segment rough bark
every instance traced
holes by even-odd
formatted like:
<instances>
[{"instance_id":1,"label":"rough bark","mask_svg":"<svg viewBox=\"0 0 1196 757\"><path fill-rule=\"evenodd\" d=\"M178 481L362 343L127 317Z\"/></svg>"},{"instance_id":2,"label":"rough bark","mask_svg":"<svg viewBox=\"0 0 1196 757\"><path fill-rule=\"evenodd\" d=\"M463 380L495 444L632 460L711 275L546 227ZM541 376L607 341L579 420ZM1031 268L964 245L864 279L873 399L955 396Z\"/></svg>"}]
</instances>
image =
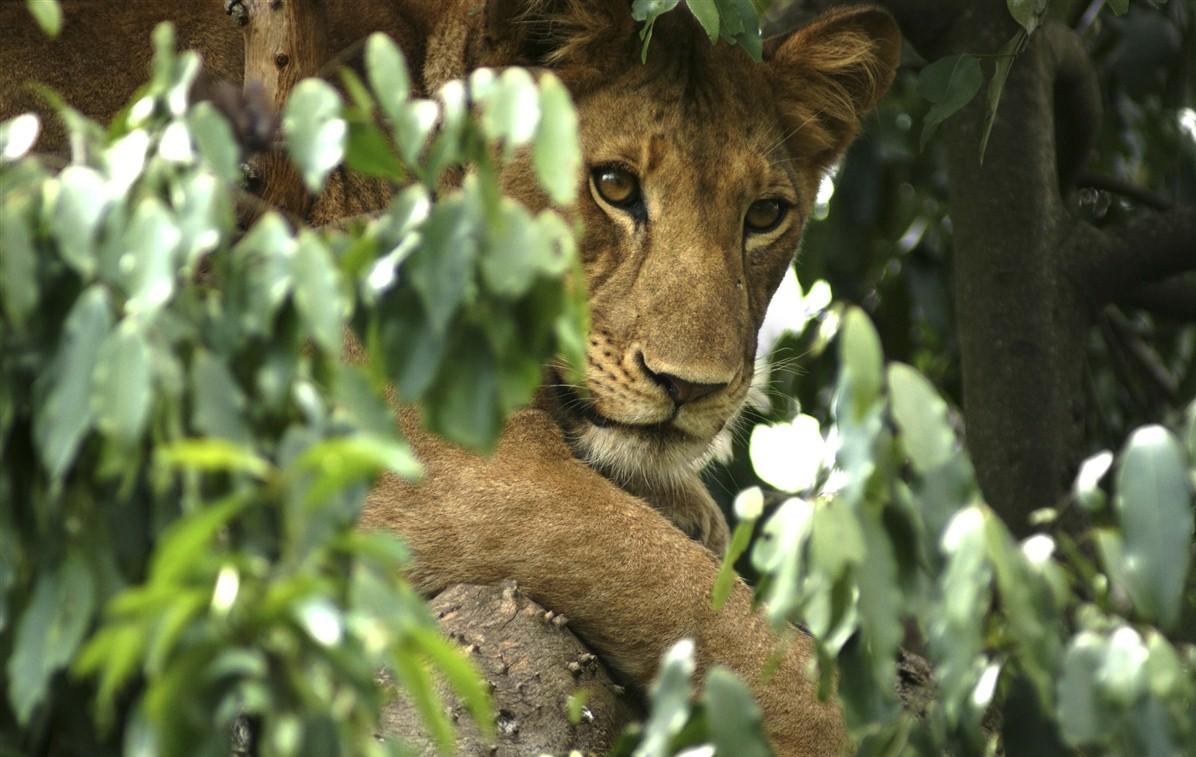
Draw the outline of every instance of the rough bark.
<instances>
[{"instance_id":1,"label":"rough bark","mask_svg":"<svg viewBox=\"0 0 1196 757\"><path fill-rule=\"evenodd\" d=\"M458 727L456 753L460 755L493 755L568 754L575 749L583 754L606 754L624 728L642 714L638 697L617 684L599 660L570 632L566 619L546 611L507 582L499 586L455 586L429 602L444 632L466 650L492 688L496 715L495 740L484 739L459 702L444 685L440 688ZM382 738L410 745L418 754L436 754L436 748L422 727L419 716L407 700L398 696L381 714ZM566 699L580 691L589 692L578 723L574 726L566 717Z\"/></svg>"}]
</instances>

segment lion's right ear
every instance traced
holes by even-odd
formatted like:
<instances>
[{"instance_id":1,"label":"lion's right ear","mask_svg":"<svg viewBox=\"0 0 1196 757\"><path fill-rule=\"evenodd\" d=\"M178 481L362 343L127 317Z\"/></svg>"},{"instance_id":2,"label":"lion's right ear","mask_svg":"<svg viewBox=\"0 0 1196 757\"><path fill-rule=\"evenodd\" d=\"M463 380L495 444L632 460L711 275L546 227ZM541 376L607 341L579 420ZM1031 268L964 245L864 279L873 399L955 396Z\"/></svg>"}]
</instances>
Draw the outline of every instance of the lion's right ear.
<instances>
[{"instance_id":1,"label":"lion's right ear","mask_svg":"<svg viewBox=\"0 0 1196 757\"><path fill-rule=\"evenodd\" d=\"M496 59L491 65L517 65L552 68L575 93L608 74L613 68L624 66L634 51L637 38L634 21L630 18L630 0L489 0L486 6L486 34L489 57Z\"/></svg>"},{"instance_id":2,"label":"lion's right ear","mask_svg":"<svg viewBox=\"0 0 1196 757\"><path fill-rule=\"evenodd\" d=\"M858 6L827 12L775 44L769 44L767 61L775 95L785 128L790 134L788 144L794 157L808 159L824 169L836 161L858 132L860 118L875 106L893 81L901 55L901 37L896 22L886 10L873 6Z\"/></svg>"}]
</instances>

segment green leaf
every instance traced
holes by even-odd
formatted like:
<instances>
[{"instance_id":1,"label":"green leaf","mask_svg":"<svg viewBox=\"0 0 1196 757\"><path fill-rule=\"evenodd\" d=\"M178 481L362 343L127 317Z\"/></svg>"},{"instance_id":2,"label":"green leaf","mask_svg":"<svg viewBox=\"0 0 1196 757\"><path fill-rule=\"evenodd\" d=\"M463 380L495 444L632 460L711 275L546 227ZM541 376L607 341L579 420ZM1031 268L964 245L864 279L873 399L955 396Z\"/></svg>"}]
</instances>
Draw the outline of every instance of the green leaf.
<instances>
[{"instance_id":1,"label":"green leaf","mask_svg":"<svg viewBox=\"0 0 1196 757\"><path fill-rule=\"evenodd\" d=\"M919 74L918 83L919 93L933 104L925 116L921 142L923 149L938 125L968 104L979 90L983 82L983 75L978 60L971 55L961 54L946 57L928 64Z\"/></svg>"},{"instance_id":2,"label":"green leaf","mask_svg":"<svg viewBox=\"0 0 1196 757\"><path fill-rule=\"evenodd\" d=\"M657 17L676 8L678 0L635 0L632 4L632 18L637 21L644 22L639 33L642 41L641 56L641 61L645 61L652 35L652 30Z\"/></svg>"},{"instance_id":3,"label":"green leaf","mask_svg":"<svg viewBox=\"0 0 1196 757\"><path fill-rule=\"evenodd\" d=\"M406 690L425 727L429 731L441 754L450 754L455 740L455 730L449 720L429 671L417 656L401 650L392 656L393 667L396 678Z\"/></svg>"},{"instance_id":4,"label":"green leaf","mask_svg":"<svg viewBox=\"0 0 1196 757\"><path fill-rule=\"evenodd\" d=\"M421 299L433 332L444 334L453 316L474 285L474 259L477 254L477 244L473 234L474 220L459 194L441 201L434 206L422 229L424 244L406 263L408 279Z\"/></svg>"},{"instance_id":5,"label":"green leaf","mask_svg":"<svg viewBox=\"0 0 1196 757\"><path fill-rule=\"evenodd\" d=\"M386 179L394 183L401 183L407 177L403 167L383 133L372 120L349 120L349 130L345 158L345 163L349 168L362 174Z\"/></svg>"},{"instance_id":6,"label":"green leaf","mask_svg":"<svg viewBox=\"0 0 1196 757\"><path fill-rule=\"evenodd\" d=\"M316 79L304 79L294 88L283 110L282 128L289 153L299 168L308 189L312 192L319 192L328 174L344 157L347 124L341 116L341 100L335 89L326 82Z\"/></svg>"},{"instance_id":7,"label":"green leaf","mask_svg":"<svg viewBox=\"0 0 1196 757\"><path fill-rule=\"evenodd\" d=\"M104 341L100 349L94 371L91 404L99 430L122 445L130 446L139 440L147 419L152 399L150 347L138 322L126 318Z\"/></svg>"},{"instance_id":8,"label":"green leaf","mask_svg":"<svg viewBox=\"0 0 1196 757\"><path fill-rule=\"evenodd\" d=\"M36 142L40 129L40 121L36 115L30 113L26 113L4 121L0 123L0 165L18 160L27 154Z\"/></svg>"},{"instance_id":9,"label":"green leaf","mask_svg":"<svg viewBox=\"0 0 1196 757\"><path fill-rule=\"evenodd\" d=\"M686 0L687 7L700 24L712 43L718 40L719 34L719 15L715 0Z\"/></svg>"},{"instance_id":10,"label":"green leaf","mask_svg":"<svg viewBox=\"0 0 1196 757\"><path fill-rule=\"evenodd\" d=\"M749 458L756 474L763 481L774 488L791 493L795 493L812 489L816 484L825 456L824 440L819 421L810 415L800 414L790 422L773 424L758 424L752 431L749 443Z\"/></svg>"},{"instance_id":11,"label":"green leaf","mask_svg":"<svg viewBox=\"0 0 1196 757\"><path fill-rule=\"evenodd\" d=\"M875 688L885 691L893 689L896 670L893 662L897 657L904 633L903 616L908 609L898 578L898 569L892 538L886 529L879 513L868 511L861 513L859 520L863 536L866 558L860 561L857 571L860 625L867 656L872 665L871 682Z\"/></svg>"},{"instance_id":12,"label":"green leaf","mask_svg":"<svg viewBox=\"0 0 1196 757\"><path fill-rule=\"evenodd\" d=\"M734 755L738 757L768 757L773 754L763 735L761 711L747 687L729 669L715 665L707 674L701 700L708 715L707 720L711 740L717 755Z\"/></svg>"},{"instance_id":13,"label":"green leaf","mask_svg":"<svg viewBox=\"0 0 1196 757\"><path fill-rule=\"evenodd\" d=\"M141 175L146 163L147 152L150 145L150 138L147 130L137 129L117 139L103 151L102 162L108 181L107 190L115 197L122 197L128 194L133 185Z\"/></svg>"},{"instance_id":14,"label":"green leaf","mask_svg":"<svg viewBox=\"0 0 1196 757\"><path fill-rule=\"evenodd\" d=\"M841 386L839 403L847 409L847 415L854 420L861 420L879 397L883 379L883 358L879 337L869 318L862 310L852 307L845 314L840 335Z\"/></svg>"},{"instance_id":15,"label":"green leaf","mask_svg":"<svg viewBox=\"0 0 1196 757\"><path fill-rule=\"evenodd\" d=\"M804 574L802 555L811 534L815 507L811 502L798 498L790 498L767 520L753 549L752 565L772 580L763 595L770 621L774 627L781 627L797 607L799 584Z\"/></svg>"},{"instance_id":16,"label":"green leaf","mask_svg":"<svg viewBox=\"0 0 1196 757\"><path fill-rule=\"evenodd\" d=\"M1123 15L1128 12L1129 4L1130 0L1106 0L1106 5L1113 11L1115 15ZM1045 0L1039 0L1039 2L1045 2Z\"/></svg>"},{"instance_id":17,"label":"green leaf","mask_svg":"<svg viewBox=\"0 0 1196 757\"><path fill-rule=\"evenodd\" d=\"M422 475L422 467L405 441L364 433L325 440L308 448L294 463L295 470L312 474L315 478L306 490L305 501L309 506L319 504L353 484L385 472L392 472L408 480L418 480Z\"/></svg>"},{"instance_id":18,"label":"green leaf","mask_svg":"<svg viewBox=\"0 0 1196 757\"><path fill-rule=\"evenodd\" d=\"M180 237L179 249L182 259L182 270L188 278L192 275L201 256L217 248L227 237L233 225L233 212L226 189L216 177L209 173L202 172L191 174L181 179L178 185L175 199Z\"/></svg>"},{"instance_id":19,"label":"green leaf","mask_svg":"<svg viewBox=\"0 0 1196 757\"><path fill-rule=\"evenodd\" d=\"M814 514L810 555L811 565L832 578L838 578L847 569L848 565L861 563L866 555L863 531L854 511L838 500L817 505Z\"/></svg>"},{"instance_id":20,"label":"green leaf","mask_svg":"<svg viewBox=\"0 0 1196 757\"><path fill-rule=\"evenodd\" d=\"M152 581L161 586L168 586L178 582L183 576L215 558L210 553L210 543L231 519L247 507L254 493L251 489L248 493L229 497L203 507L172 522L159 537L154 549L149 572Z\"/></svg>"},{"instance_id":21,"label":"green leaf","mask_svg":"<svg viewBox=\"0 0 1196 757\"><path fill-rule=\"evenodd\" d=\"M888 379L891 398L891 411L900 433L901 443L915 469L920 473L925 474L945 463L956 454L955 435L949 423L947 406L931 383L912 367L895 362L888 367Z\"/></svg>"},{"instance_id":22,"label":"green leaf","mask_svg":"<svg viewBox=\"0 0 1196 757\"><path fill-rule=\"evenodd\" d=\"M480 121L483 132L490 140L502 141L507 148L525 144L531 140L541 119L539 94L534 80L525 68L507 68L499 77L494 87L489 91Z\"/></svg>"},{"instance_id":23,"label":"green leaf","mask_svg":"<svg viewBox=\"0 0 1196 757\"><path fill-rule=\"evenodd\" d=\"M394 120L395 140L404 163L410 166L416 165L426 142L436 125L441 110L435 101L423 99L416 99L407 102L403 105ZM425 177L425 183L434 183L435 177Z\"/></svg>"},{"instance_id":24,"label":"green leaf","mask_svg":"<svg viewBox=\"0 0 1196 757\"><path fill-rule=\"evenodd\" d=\"M75 303L65 321L62 340L53 363L39 380L48 384L48 393L45 400L35 411L34 435L43 465L52 478L60 478L71 464L78 444L92 424L90 396L93 372L101 345L112 327L112 314L106 292L101 286L96 285L85 291Z\"/></svg>"},{"instance_id":25,"label":"green leaf","mask_svg":"<svg viewBox=\"0 0 1196 757\"><path fill-rule=\"evenodd\" d=\"M635 753L639 757L667 757L673 753L669 747L674 736L680 732L689 718L692 692L691 679L696 667L694 660L694 642L689 639L682 639L671 646L666 653L649 693L650 707L649 717L643 728L643 738Z\"/></svg>"},{"instance_id":26,"label":"green leaf","mask_svg":"<svg viewBox=\"0 0 1196 757\"><path fill-rule=\"evenodd\" d=\"M371 88L384 113L393 120L398 121L401 110L408 100L410 93L410 78L404 57L393 41L387 35L376 32L367 39L365 51L365 61L367 77Z\"/></svg>"},{"instance_id":27,"label":"green leaf","mask_svg":"<svg viewBox=\"0 0 1196 757\"><path fill-rule=\"evenodd\" d=\"M480 334L470 331L454 340L451 352L445 362L454 369L442 372L438 381L432 386L425 404L426 421L431 428L451 441L471 449L484 450L491 448L500 431L502 422L496 360L491 349Z\"/></svg>"},{"instance_id":28,"label":"green leaf","mask_svg":"<svg viewBox=\"0 0 1196 757\"><path fill-rule=\"evenodd\" d=\"M1007 0L1007 7L1011 16L1021 25L1027 35L1031 34L1040 26L1048 5L1048 0ZM1113 3L1124 3L1128 4L1128 0L1109 0Z\"/></svg>"},{"instance_id":29,"label":"green leaf","mask_svg":"<svg viewBox=\"0 0 1196 757\"><path fill-rule=\"evenodd\" d=\"M492 223L487 226L489 242L480 262L482 276L488 288L496 294L513 299L521 297L530 289L543 262L549 256L549 247L527 210L517 201L505 197L501 199L499 212Z\"/></svg>"},{"instance_id":30,"label":"green leaf","mask_svg":"<svg viewBox=\"0 0 1196 757\"><path fill-rule=\"evenodd\" d=\"M553 202L559 205L570 205L575 201L581 168L581 157L577 127L577 116L567 89L554 75L545 72L539 80L539 105L542 115L536 129L532 151L533 163L539 180Z\"/></svg>"},{"instance_id":31,"label":"green leaf","mask_svg":"<svg viewBox=\"0 0 1196 757\"><path fill-rule=\"evenodd\" d=\"M1073 496L1080 505L1092 512L1097 512L1103 509L1106 503L1106 497L1104 492L1100 487L1100 482L1111 467L1114 459L1112 452L1106 450L1089 457L1082 462L1080 469L1073 484Z\"/></svg>"},{"instance_id":32,"label":"green leaf","mask_svg":"<svg viewBox=\"0 0 1196 757\"><path fill-rule=\"evenodd\" d=\"M57 37L61 29L62 23L62 10L57 0L26 0L26 7L44 33L50 37Z\"/></svg>"},{"instance_id":33,"label":"green leaf","mask_svg":"<svg viewBox=\"0 0 1196 757\"><path fill-rule=\"evenodd\" d=\"M272 333L272 318L293 287L293 262L296 244L286 223L275 211L267 211L234 248L232 256L242 277L239 282L245 286L244 301L239 304L244 308L241 312L242 326L252 333L263 335Z\"/></svg>"},{"instance_id":34,"label":"green leaf","mask_svg":"<svg viewBox=\"0 0 1196 757\"><path fill-rule=\"evenodd\" d=\"M71 553L55 570L42 572L38 577L29 602L16 628L14 643L7 667L9 689L8 698L20 724L28 724L35 708L44 699L51 676L70 661L90 624L96 600L91 571L87 565L78 555Z\"/></svg>"},{"instance_id":35,"label":"green leaf","mask_svg":"<svg viewBox=\"0 0 1196 757\"><path fill-rule=\"evenodd\" d=\"M742 520L736 524L731 540L726 553L722 558L711 594L712 609L719 610L729 597L735 584L736 576L734 565L750 544L755 522L754 520Z\"/></svg>"},{"instance_id":36,"label":"green leaf","mask_svg":"<svg viewBox=\"0 0 1196 757\"><path fill-rule=\"evenodd\" d=\"M1028 39L1028 32L1020 30L999 49L994 64L994 70L986 91L986 117L980 144L979 162L983 163L989 138L995 121L1004 87L1016 57L1024 48Z\"/></svg>"},{"instance_id":37,"label":"green leaf","mask_svg":"<svg viewBox=\"0 0 1196 757\"><path fill-rule=\"evenodd\" d=\"M226 439L239 445L249 446L253 441L246 421L246 397L223 361L206 350L198 349L192 359L190 380L192 393L192 424L197 431L207 436Z\"/></svg>"},{"instance_id":38,"label":"green leaf","mask_svg":"<svg viewBox=\"0 0 1196 757\"><path fill-rule=\"evenodd\" d=\"M0 207L0 241L3 245L3 253L0 257L0 292L3 296L3 309L14 326L20 330L27 318L37 307L39 296L39 285L37 273L37 255L24 208L26 203L11 195Z\"/></svg>"},{"instance_id":39,"label":"green leaf","mask_svg":"<svg viewBox=\"0 0 1196 757\"><path fill-rule=\"evenodd\" d=\"M300 233L292 263L295 303L306 324L311 337L326 351L338 355L341 348L344 306L341 290L340 274L324 244L315 233L305 229Z\"/></svg>"},{"instance_id":40,"label":"green leaf","mask_svg":"<svg viewBox=\"0 0 1196 757\"><path fill-rule=\"evenodd\" d=\"M201 439L183 439L157 447L155 451L155 463L164 467L201 471L223 471L247 473L257 478L263 478L272 470L269 462L258 456L252 448L236 444L221 438L205 438Z\"/></svg>"},{"instance_id":41,"label":"green leaf","mask_svg":"<svg viewBox=\"0 0 1196 757\"><path fill-rule=\"evenodd\" d=\"M1072 748L1102 742L1104 731L1109 721L1107 709L1099 699L1096 681L1101 662L1107 650L1107 642L1097 634L1085 631L1074 637L1063 659L1062 672L1057 685L1058 711L1057 718L1063 738Z\"/></svg>"},{"instance_id":42,"label":"green leaf","mask_svg":"<svg viewBox=\"0 0 1196 757\"><path fill-rule=\"evenodd\" d=\"M149 196L143 199L137 206L124 238L126 253L119 259L119 268L126 282L129 297L125 304L125 311L131 315L150 315L162 308L170 299L174 292L176 268L176 254L182 235L169 211L156 197Z\"/></svg>"},{"instance_id":43,"label":"green leaf","mask_svg":"<svg viewBox=\"0 0 1196 757\"><path fill-rule=\"evenodd\" d=\"M482 733L484 738L493 738L494 722L490 694L477 669L459 649L429 627L413 626L408 630L412 639L449 683L456 694L466 705L474 722Z\"/></svg>"},{"instance_id":44,"label":"green leaf","mask_svg":"<svg viewBox=\"0 0 1196 757\"><path fill-rule=\"evenodd\" d=\"M50 225L59 243L59 252L67 263L85 278L92 275L96 267L94 248L96 230L105 209L107 193L104 180L96 170L85 166L71 165L64 169L59 176L59 188Z\"/></svg>"},{"instance_id":45,"label":"green leaf","mask_svg":"<svg viewBox=\"0 0 1196 757\"><path fill-rule=\"evenodd\" d=\"M236 184L241 177L239 145L225 117L209 101L202 101L191 108L187 114L187 122L189 131L196 144L201 155L220 179L227 184Z\"/></svg>"},{"instance_id":46,"label":"green leaf","mask_svg":"<svg viewBox=\"0 0 1196 757\"><path fill-rule=\"evenodd\" d=\"M1178 439L1161 426L1147 426L1134 431L1122 452L1117 473L1117 491L1115 503L1124 536L1126 588L1139 611L1145 616L1159 621L1165 629L1175 628L1180 616L1182 593L1190 562L1193 531L1193 504L1191 486L1186 470L1185 455Z\"/></svg>"}]
</instances>

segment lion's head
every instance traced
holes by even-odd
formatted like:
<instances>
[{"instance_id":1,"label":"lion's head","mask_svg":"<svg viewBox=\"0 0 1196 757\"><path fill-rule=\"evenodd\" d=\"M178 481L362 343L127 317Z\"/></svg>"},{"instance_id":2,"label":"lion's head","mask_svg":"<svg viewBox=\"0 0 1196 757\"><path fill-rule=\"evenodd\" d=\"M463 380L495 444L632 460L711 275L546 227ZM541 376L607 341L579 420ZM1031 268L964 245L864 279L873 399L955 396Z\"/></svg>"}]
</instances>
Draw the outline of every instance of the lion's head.
<instances>
[{"instance_id":1,"label":"lion's head","mask_svg":"<svg viewBox=\"0 0 1196 757\"><path fill-rule=\"evenodd\" d=\"M693 469L739 410L751 385L758 332L770 299L794 255L822 174L855 136L860 116L877 102L893 78L900 51L899 33L888 13L868 6L829 13L786 37L766 43L763 62L755 62L738 46L710 43L689 13L673 12L658 19L646 62L640 63L640 41L625 0L502 0L491 4L486 48L470 58L487 65L519 64L551 68L569 87L578 108L583 158L578 210L585 227L580 249L589 289L592 324L583 383L572 386L553 376L553 407L577 455L618 482L652 486ZM543 204L526 169L514 168L506 177L507 191L532 205Z\"/></svg>"}]
</instances>

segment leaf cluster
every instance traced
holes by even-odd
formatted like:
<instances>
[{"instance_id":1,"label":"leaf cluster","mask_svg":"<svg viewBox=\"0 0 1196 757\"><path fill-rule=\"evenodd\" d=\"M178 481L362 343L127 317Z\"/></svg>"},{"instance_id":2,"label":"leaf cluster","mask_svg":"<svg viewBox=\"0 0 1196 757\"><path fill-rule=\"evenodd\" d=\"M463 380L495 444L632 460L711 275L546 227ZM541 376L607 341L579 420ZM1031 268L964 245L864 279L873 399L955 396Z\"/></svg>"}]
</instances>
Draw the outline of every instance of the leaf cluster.
<instances>
[{"instance_id":1,"label":"leaf cluster","mask_svg":"<svg viewBox=\"0 0 1196 757\"><path fill-rule=\"evenodd\" d=\"M393 536L356 531L355 524L375 477L384 471L417 480L421 466L398 434L383 387L392 381L404 401L420 402L432 428L475 448L492 446L507 411L527 401L550 357L579 354L585 323L584 288L578 282L573 230L554 210L534 214L498 190L498 164L526 148L547 196L563 205L572 201L577 173L576 118L564 87L547 74L537 83L526 71L478 72L427 100L412 99L403 58L390 40L377 34L366 44L368 86L347 72L349 105L325 82L302 81L286 105L282 129L291 158L314 191L338 164L407 185L382 213L338 228L306 229L270 211L242 234L235 217L241 154L228 123L211 105L187 102L200 63L194 53L175 54L172 29L157 28L151 79L107 130L58 101L73 149L67 166L29 154L40 123L27 114L0 125L0 189L4 252L0 281L0 653L5 685L0 710L0 751L41 752L52 739L58 748L91 753L227 754L236 719L256 721L260 745L277 754L380 754L398 749L373 738L384 697L376 673L388 667L445 748L454 736L433 681L446 677L485 731L491 724L488 695L464 657L439 635L422 602L401 577L406 551ZM343 339L352 332L368 349L362 364L342 360Z\"/></svg>"}]
</instances>

